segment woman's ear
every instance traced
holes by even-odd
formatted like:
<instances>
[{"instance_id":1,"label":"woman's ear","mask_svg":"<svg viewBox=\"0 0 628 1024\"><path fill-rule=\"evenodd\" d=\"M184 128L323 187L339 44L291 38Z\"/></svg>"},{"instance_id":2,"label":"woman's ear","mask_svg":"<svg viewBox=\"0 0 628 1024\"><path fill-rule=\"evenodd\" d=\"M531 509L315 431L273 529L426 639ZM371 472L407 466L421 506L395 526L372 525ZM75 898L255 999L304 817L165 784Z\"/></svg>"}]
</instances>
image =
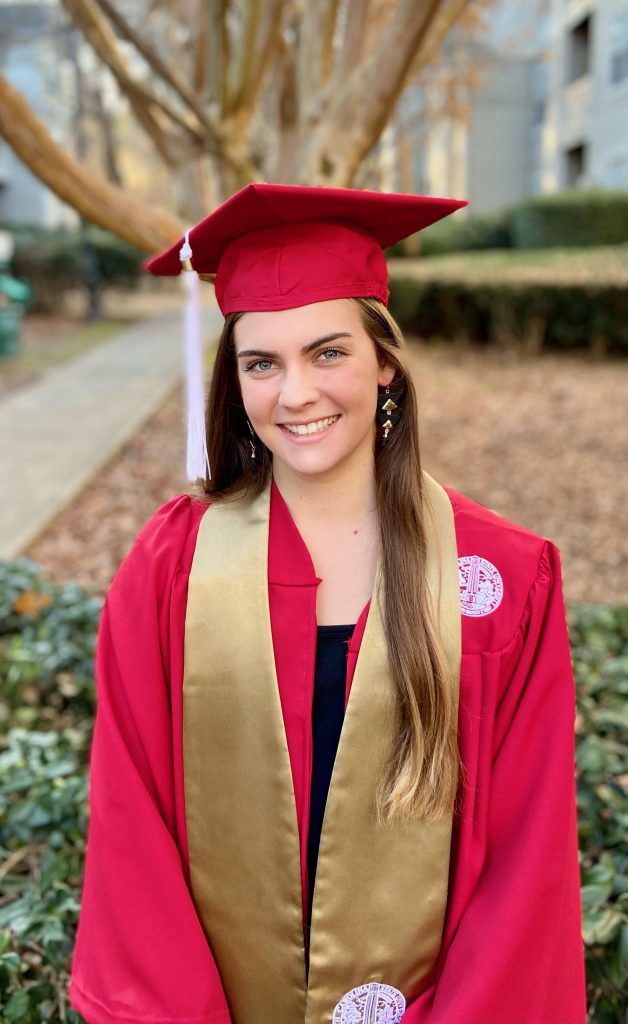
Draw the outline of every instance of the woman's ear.
<instances>
[{"instance_id":1,"label":"woman's ear","mask_svg":"<svg viewBox=\"0 0 628 1024\"><path fill-rule=\"evenodd\" d=\"M384 387L390 385L395 376L396 368L393 364L385 364L380 367L380 371L378 380L378 384Z\"/></svg>"}]
</instances>

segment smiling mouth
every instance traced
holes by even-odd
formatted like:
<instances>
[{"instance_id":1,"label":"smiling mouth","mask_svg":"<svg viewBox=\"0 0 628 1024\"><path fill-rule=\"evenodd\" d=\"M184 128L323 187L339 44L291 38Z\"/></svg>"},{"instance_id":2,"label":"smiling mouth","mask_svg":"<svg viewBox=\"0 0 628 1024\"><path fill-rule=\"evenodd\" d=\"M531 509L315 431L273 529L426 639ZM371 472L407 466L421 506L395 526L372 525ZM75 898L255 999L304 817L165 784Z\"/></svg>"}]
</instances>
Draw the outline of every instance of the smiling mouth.
<instances>
[{"instance_id":1,"label":"smiling mouth","mask_svg":"<svg viewBox=\"0 0 628 1024\"><path fill-rule=\"evenodd\" d=\"M328 428L339 419L339 413L337 415L314 421L307 424L279 424L282 428L295 435L309 435L322 432Z\"/></svg>"}]
</instances>

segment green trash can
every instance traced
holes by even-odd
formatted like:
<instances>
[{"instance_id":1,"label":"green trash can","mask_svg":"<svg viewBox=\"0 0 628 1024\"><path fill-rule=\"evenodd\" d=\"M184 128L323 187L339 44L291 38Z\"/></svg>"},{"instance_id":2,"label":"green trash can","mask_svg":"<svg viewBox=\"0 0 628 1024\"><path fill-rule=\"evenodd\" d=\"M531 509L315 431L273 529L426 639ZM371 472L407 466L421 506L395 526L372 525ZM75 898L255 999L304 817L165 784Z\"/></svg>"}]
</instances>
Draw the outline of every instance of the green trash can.
<instances>
[{"instance_id":1,"label":"green trash can","mask_svg":"<svg viewBox=\"0 0 628 1024\"><path fill-rule=\"evenodd\" d=\"M0 358L15 356L18 352L21 324L23 313L31 298L32 290L27 283L16 279L7 274L0 273Z\"/></svg>"},{"instance_id":2,"label":"green trash can","mask_svg":"<svg viewBox=\"0 0 628 1024\"><path fill-rule=\"evenodd\" d=\"M18 350L21 324L24 308L15 302L4 306L0 304L0 358L16 356Z\"/></svg>"}]
</instances>

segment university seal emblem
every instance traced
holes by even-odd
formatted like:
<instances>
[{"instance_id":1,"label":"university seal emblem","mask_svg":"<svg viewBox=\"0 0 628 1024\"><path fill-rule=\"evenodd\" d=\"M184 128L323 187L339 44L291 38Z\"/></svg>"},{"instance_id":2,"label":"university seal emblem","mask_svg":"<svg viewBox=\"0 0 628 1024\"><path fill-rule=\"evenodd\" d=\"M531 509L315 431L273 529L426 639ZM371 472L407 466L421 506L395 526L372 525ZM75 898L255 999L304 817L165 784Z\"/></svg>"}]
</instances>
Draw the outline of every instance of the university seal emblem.
<instances>
[{"instance_id":1,"label":"university seal emblem","mask_svg":"<svg viewBox=\"0 0 628 1024\"><path fill-rule=\"evenodd\" d=\"M471 555L458 558L460 582L460 608L463 615L474 617L484 616L494 612L501 602L503 595L503 583L501 575L495 565L488 560L478 555Z\"/></svg>"},{"instance_id":2,"label":"university seal emblem","mask_svg":"<svg viewBox=\"0 0 628 1024\"><path fill-rule=\"evenodd\" d=\"M405 1011L406 1002L402 993L395 987L375 982L371 982L352 989L345 994L335 1008L331 1024L399 1024Z\"/></svg>"}]
</instances>

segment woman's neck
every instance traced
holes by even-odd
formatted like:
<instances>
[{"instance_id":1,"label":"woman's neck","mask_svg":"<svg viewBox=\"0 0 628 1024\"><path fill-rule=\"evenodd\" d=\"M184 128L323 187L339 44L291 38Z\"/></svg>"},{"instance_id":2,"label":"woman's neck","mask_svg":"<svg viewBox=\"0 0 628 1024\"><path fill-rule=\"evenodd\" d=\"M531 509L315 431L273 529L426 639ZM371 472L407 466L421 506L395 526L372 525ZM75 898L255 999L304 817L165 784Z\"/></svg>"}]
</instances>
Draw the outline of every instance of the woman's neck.
<instances>
[{"instance_id":1,"label":"woman's neck","mask_svg":"<svg viewBox=\"0 0 628 1024\"><path fill-rule=\"evenodd\" d=\"M374 461L372 454L370 460L358 461L350 465L345 464L328 473L307 475L294 473L282 463L275 462L273 466L274 481L295 520L308 521L321 521L319 517L324 517L327 522L339 525L362 523L376 515L376 499Z\"/></svg>"}]
</instances>

